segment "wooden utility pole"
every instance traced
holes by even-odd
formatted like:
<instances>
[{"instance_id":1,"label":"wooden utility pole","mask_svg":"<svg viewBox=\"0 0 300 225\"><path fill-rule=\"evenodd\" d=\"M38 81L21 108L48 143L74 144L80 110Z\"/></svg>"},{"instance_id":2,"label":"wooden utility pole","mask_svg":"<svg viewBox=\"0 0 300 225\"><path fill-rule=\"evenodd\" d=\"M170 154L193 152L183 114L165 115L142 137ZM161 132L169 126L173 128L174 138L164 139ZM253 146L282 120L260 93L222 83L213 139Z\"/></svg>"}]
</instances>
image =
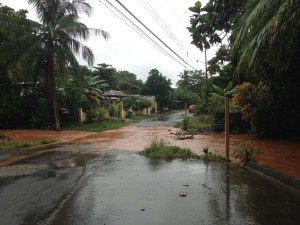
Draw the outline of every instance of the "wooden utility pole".
<instances>
[{"instance_id":1,"label":"wooden utility pole","mask_svg":"<svg viewBox=\"0 0 300 225\"><path fill-rule=\"evenodd\" d=\"M205 50L205 71L206 81L208 79L208 75L207 66L207 54L206 50L207 52L206 48L204 48Z\"/></svg>"},{"instance_id":2,"label":"wooden utility pole","mask_svg":"<svg viewBox=\"0 0 300 225\"><path fill-rule=\"evenodd\" d=\"M185 118L187 118L187 102L185 100L184 106L185 114Z\"/></svg>"},{"instance_id":3,"label":"wooden utility pole","mask_svg":"<svg viewBox=\"0 0 300 225\"><path fill-rule=\"evenodd\" d=\"M225 97L225 137L226 153L226 159L229 161L230 160L229 155L229 97Z\"/></svg>"}]
</instances>

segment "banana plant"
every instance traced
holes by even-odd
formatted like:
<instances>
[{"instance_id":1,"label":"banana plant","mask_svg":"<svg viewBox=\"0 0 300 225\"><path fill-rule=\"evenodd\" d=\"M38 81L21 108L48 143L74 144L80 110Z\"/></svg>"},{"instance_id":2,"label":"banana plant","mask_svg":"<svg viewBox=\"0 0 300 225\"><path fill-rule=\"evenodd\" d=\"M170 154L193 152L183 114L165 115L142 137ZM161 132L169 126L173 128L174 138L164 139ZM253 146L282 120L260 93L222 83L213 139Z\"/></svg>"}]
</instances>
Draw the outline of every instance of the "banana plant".
<instances>
[{"instance_id":1,"label":"banana plant","mask_svg":"<svg viewBox=\"0 0 300 225\"><path fill-rule=\"evenodd\" d=\"M230 82L229 83L225 89L223 89L215 85L212 85L213 90L214 92L209 94L211 94L213 96L221 97L225 99L225 139L226 153L226 157L228 161L230 161L229 154L229 99L235 91L234 87L233 89L233 84L234 83Z\"/></svg>"}]
</instances>

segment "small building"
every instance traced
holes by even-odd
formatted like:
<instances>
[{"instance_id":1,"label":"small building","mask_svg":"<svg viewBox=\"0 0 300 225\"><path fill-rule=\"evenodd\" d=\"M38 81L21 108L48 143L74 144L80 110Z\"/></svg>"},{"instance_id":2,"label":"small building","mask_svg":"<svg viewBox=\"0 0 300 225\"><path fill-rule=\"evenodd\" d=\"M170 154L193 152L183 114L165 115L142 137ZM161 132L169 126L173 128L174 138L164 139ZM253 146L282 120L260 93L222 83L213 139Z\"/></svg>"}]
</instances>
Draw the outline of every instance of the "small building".
<instances>
[{"instance_id":1,"label":"small building","mask_svg":"<svg viewBox=\"0 0 300 225\"><path fill-rule=\"evenodd\" d=\"M120 99L120 116L121 118L125 118L126 117L126 113L123 109L123 105L122 98L127 97L129 96L121 91L111 90L108 91L105 91L102 96L107 98L116 99L114 100Z\"/></svg>"}]
</instances>

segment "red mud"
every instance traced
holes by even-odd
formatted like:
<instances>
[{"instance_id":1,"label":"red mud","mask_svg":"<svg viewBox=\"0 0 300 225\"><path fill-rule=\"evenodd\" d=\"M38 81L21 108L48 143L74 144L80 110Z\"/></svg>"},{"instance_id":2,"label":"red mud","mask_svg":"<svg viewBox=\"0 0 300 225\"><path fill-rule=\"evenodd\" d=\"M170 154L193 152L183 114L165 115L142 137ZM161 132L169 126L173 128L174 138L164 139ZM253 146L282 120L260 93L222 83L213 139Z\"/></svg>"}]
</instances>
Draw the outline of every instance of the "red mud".
<instances>
[{"instance_id":1,"label":"red mud","mask_svg":"<svg viewBox=\"0 0 300 225\"><path fill-rule=\"evenodd\" d=\"M4 133L16 141L33 141L51 139L55 139L60 143L67 142L84 143L88 142L100 147L121 150L128 150L136 152L142 150L151 143L151 141L155 138L159 140L162 139L170 144L182 147L189 148L196 153L201 154L204 147L209 147L209 151L219 154L224 155L225 151L224 135L220 134L207 134L195 135L194 139L176 140L174 135L170 133L176 133L177 129L170 127L139 127L131 125L120 129L110 130L100 133L92 132L70 131L61 131L61 132L42 130L10 130L0 131L0 133ZM242 141L251 140L254 146L258 147L263 151L258 157L258 162L261 164L295 178L300 179L300 142L273 140L256 139L242 135L231 135L230 140L230 156L233 161L234 159L234 150L238 147L233 144L237 141Z\"/></svg>"}]
</instances>

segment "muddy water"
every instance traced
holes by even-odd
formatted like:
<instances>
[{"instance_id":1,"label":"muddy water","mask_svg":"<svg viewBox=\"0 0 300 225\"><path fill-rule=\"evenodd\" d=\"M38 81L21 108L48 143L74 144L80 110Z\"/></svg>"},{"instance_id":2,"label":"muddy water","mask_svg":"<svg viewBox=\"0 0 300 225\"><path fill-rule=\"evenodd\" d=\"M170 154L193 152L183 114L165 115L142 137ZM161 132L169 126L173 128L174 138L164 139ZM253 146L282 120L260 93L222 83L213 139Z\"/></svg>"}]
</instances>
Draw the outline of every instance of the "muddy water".
<instances>
[{"instance_id":1,"label":"muddy water","mask_svg":"<svg viewBox=\"0 0 300 225\"><path fill-rule=\"evenodd\" d=\"M212 163L206 164L201 161L174 161L170 162L152 161L134 154L125 154L120 153L109 155L94 162L87 167L87 173L90 174L85 183L67 203L65 207L48 224L72 225L83 224L145 225L149 224L180 225L184 224L188 225L197 224L209 225L216 224L253 224L270 225L281 224L298 225L300 220L300 199L293 197L256 176L244 170L238 166L222 163ZM186 192L186 197L179 196L181 192ZM98 167L93 173L89 170Z\"/></svg>"},{"instance_id":2,"label":"muddy water","mask_svg":"<svg viewBox=\"0 0 300 225\"><path fill-rule=\"evenodd\" d=\"M59 142L92 143L97 148L101 149L105 148L109 149L134 151L135 152L140 151L150 144L153 139L161 139L170 144L188 148L201 155L204 147L208 147L210 151L218 154L225 155L224 134L207 134L195 135L195 139L177 140L173 134L179 131L172 126L179 122L183 119L183 112L171 115L159 117L155 119L144 120L139 123L119 129L106 131L101 133L91 132L69 131L55 132L57 131L26 130L0 131L16 140L28 140L55 139ZM300 179L300 142L273 140L267 140L255 139L246 135L231 135L230 140L230 157L234 161L234 151L236 147L233 142L250 140L255 146L259 147L263 152L257 157L259 163L288 175L294 178ZM2 157L0 165L4 165L7 155Z\"/></svg>"},{"instance_id":3,"label":"muddy water","mask_svg":"<svg viewBox=\"0 0 300 225\"><path fill-rule=\"evenodd\" d=\"M143 150L146 147L155 139L164 141L169 144L191 149L193 151L199 154L203 154L203 148L208 147L211 152L225 156L225 147L224 134L205 134L195 135L193 139L178 140L174 134L179 130L171 126L140 126L132 125L120 129L107 131L102 133L92 135L72 140L76 142L88 142L100 148L134 151L135 152ZM261 148L261 153L257 157L257 161L261 164L288 175L294 178L300 179L300 142L273 140L256 139L245 135L230 135L230 156L232 160L235 160L235 156L234 152L238 147L235 142L241 142L250 141L255 146Z\"/></svg>"}]
</instances>

